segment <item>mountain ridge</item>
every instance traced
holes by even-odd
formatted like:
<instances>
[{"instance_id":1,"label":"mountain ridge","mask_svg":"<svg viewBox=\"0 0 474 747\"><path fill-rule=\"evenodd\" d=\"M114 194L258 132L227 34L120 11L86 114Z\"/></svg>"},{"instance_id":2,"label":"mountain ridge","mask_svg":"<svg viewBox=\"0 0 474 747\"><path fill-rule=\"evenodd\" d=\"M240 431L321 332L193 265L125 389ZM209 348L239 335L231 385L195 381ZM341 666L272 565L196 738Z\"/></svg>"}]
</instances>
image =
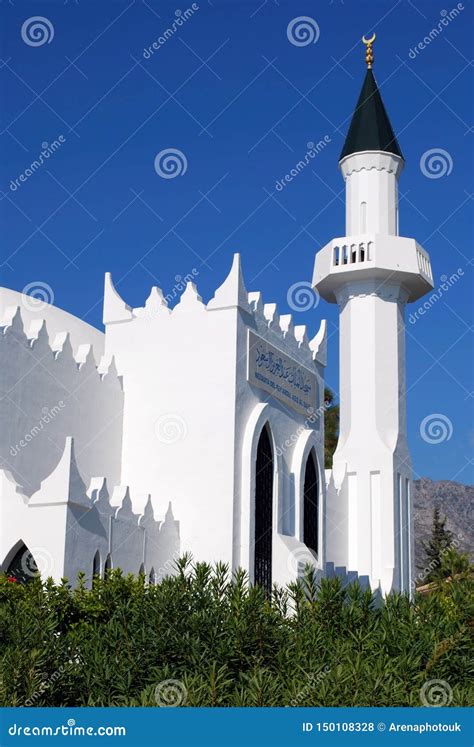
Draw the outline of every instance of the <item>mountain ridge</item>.
<instances>
[{"instance_id":1,"label":"mountain ridge","mask_svg":"<svg viewBox=\"0 0 474 747\"><path fill-rule=\"evenodd\" d=\"M442 515L447 517L446 527L453 532L454 538L459 544L455 545L459 551L469 553L472 559L474 552L474 526L473 515L474 495L474 486L463 484L448 480L433 481L425 476L414 481L413 486L413 507L415 542L415 564L417 569L423 568L425 557L422 543L428 540L431 534L434 507L438 506Z\"/></svg>"}]
</instances>

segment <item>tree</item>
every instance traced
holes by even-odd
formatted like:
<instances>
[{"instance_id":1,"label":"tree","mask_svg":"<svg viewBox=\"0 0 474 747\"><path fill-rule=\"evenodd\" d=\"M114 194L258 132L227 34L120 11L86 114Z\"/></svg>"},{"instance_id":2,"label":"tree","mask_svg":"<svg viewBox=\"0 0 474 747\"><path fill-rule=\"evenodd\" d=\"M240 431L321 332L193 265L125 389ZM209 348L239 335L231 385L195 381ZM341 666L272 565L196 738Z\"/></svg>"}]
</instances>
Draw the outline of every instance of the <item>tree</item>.
<instances>
[{"instance_id":1,"label":"tree","mask_svg":"<svg viewBox=\"0 0 474 747\"><path fill-rule=\"evenodd\" d=\"M325 427L325 468L329 470L332 466L332 458L337 446L339 431L339 405L334 403L335 395L327 386L324 392L324 398L326 407L324 423Z\"/></svg>"},{"instance_id":2,"label":"tree","mask_svg":"<svg viewBox=\"0 0 474 747\"><path fill-rule=\"evenodd\" d=\"M441 573L443 578L454 577L467 577L471 571L471 566L469 556L467 553L460 553L454 546L450 546L443 554L441 560Z\"/></svg>"},{"instance_id":3,"label":"tree","mask_svg":"<svg viewBox=\"0 0 474 747\"><path fill-rule=\"evenodd\" d=\"M427 572L424 581L429 582L446 576L445 569L443 566L443 557L448 550L453 547L453 533L446 528L447 516L441 517L439 506L435 506L433 513L433 521L430 541L422 543L426 558L425 567Z\"/></svg>"}]
</instances>

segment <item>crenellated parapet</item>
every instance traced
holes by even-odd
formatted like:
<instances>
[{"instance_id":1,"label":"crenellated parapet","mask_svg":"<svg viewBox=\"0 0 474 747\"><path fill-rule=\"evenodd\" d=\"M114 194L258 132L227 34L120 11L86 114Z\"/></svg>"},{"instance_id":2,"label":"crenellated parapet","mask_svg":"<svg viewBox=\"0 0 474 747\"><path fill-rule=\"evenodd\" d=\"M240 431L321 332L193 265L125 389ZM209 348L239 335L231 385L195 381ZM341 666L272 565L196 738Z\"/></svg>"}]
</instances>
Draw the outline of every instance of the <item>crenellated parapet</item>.
<instances>
[{"instance_id":1,"label":"crenellated parapet","mask_svg":"<svg viewBox=\"0 0 474 747\"><path fill-rule=\"evenodd\" d=\"M15 547L20 540L29 548L43 576L51 575L57 581L66 576L73 584L79 572L84 572L91 580L94 556L100 557L102 572L109 557L109 567L120 567L124 573L130 572L137 574L142 570L158 579L160 568L179 556L179 527L174 518L170 504L162 517L156 518L149 495L141 511L134 511L128 486L117 485L109 489L105 477L94 477L87 486L78 468L73 438L67 437L59 463L42 482L40 488L30 497L24 494L21 487L10 473L0 469L0 527L2 547Z\"/></svg>"},{"instance_id":2,"label":"crenellated parapet","mask_svg":"<svg viewBox=\"0 0 474 747\"><path fill-rule=\"evenodd\" d=\"M91 344L94 348L96 360L99 360L103 353L105 339L103 333L80 318L52 304L54 295L52 289L47 286L42 289L42 284L30 283L25 290L31 289L29 293L20 292L0 286L0 326L6 326L10 324L13 315L19 306L21 312L24 328L30 338L38 336L36 330L40 327L42 322L46 322L49 337L53 348L55 339L67 332L75 356L79 347L84 344ZM35 290L39 290L39 297L35 298Z\"/></svg>"},{"instance_id":3,"label":"crenellated parapet","mask_svg":"<svg viewBox=\"0 0 474 747\"><path fill-rule=\"evenodd\" d=\"M161 289L154 287L143 307L131 308L120 296L113 284L111 274L107 272L105 277L103 322L108 330L119 324L146 324L173 325L175 319L186 313L198 326L199 320L205 321L205 314L212 314L229 310L238 310L245 324L273 344L300 361L312 366L316 359L322 362L326 328L324 320L316 335L312 340L308 338L305 325L295 325L291 314L280 315L276 303L264 303L260 292L247 292L241 265L240 256L237 252L233 257L232 267L227 277L206 305L193 282L188 282L177 304L171 309Z\"/></svg>"},{"instance_id":4,"label":"crenellated parapet","mask_svg":"<svg viewBox=\"0 0 474 747\"><path fill-rule=\"evenodd\" d=\"M114 361L111 361L104 373L99 373L92 344L84 343L78 346L75 355L70 340L70 335L68 331L57 332L51 340L49 335L46 321L42 319L35 319L26 327L24 323L21 307L8 307L0 326L0 356L10 345L10 340L14 341L18 353L19 347L27 351L30 358L43 364L49 360L57 362L62 366L75 371L80 375L88 375L95 374L99 380L110 386L121 387L121 382L116 370Z\"/></svg>"},{"instance_id":5,"label":"crenellated parapet","mask_svg":"<svg viewBox=\"0 0 474 747\"><path fill-rule=\"evenodd\" d=\"M0 466L10 471L21 484L28 495L36 491L41 481L52 471L66 436L73 435L76 440L81 468L88 479L104 469L116 480L120 479L120 460L123 402L122 380L118 375L113 358L99 372L96 359L102 356L102 347L95 353L92 343L82 342L73 349L69 330L57 331L50 335L47 321L37 318L29 321L21 307L8 307L0 325L0 363L2 371L0 382Z\"/></svg>"}]
</instances>

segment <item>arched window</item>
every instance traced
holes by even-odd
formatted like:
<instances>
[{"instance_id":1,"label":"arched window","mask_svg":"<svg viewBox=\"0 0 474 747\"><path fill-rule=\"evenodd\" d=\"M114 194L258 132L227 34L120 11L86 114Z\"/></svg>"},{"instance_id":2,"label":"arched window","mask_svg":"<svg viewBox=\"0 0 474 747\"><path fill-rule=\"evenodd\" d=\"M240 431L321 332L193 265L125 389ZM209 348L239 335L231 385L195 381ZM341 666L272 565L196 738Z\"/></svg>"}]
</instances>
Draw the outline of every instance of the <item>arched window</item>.
<instances>
[{"instance_id":1,"label":"arched window","mask_svg":"<svg viewBox=\"0 0 474 747\"><path fill-rule=\"evenodd\" d=\"M274 466L273 455L268 426L264 426L260 436L257 449L255 489L255 525L254 548L254 576L255 584L260 584L268 595L271 591L272 585L272 523Z\"/></svg>"},{"instance_id":2,"label":"arched window","mask_svg":"<svg viewBox=\"0 0 474 747\"><path fill-rule=\"evenodd\" d=\"M20 583L27 583L33 579L39 573L37 565L32 554L26 545L22 541L8 565L6 572L6 576L13 578Z\"/></svg>"},{"instance_id":3,"label":"arched window","mask_svg":"<svg viewBox=\"0 0 474 747\"><path fill-rule=\"evenodd\" d=\"M149 583L150 585L154 585L156 582L156 578L154 568L152 567L150 571L149 578Z\"/></svg>"},{"instance_id":4,"label":"arched window","mask_svg":"<svg viewBox=\"0 0 474 747\"><path fill-rule=\"evenodd\" d=\"M100 576L101 568L101 563L100 554L98 550L97 550L94 556L93 561L93 566L92 573L93 577L97 577Z\"/></svg>"},{"instance_id":5,"label":"arched window","mask_svg":"<svg viewBox=\"0 0 474 747\"><path fill-rule=\"evenodd\" d=\"M305 545L316 553L318 553L318 528L319 488L318 483L316 461L313 449L309 453L306 464L304 483L303 512L303 540Z\"/></svg>"},{"instance_id":6,"label":"arched window","mask_svg":"<svg viewBox=\"0 0 474 747\"><path fill-rule=\"evenodd\" d=\"M104 566L104 576L105 578L110 571L111 571L112 567L112 563L110 553L106 556L106 560Z\"/></svg>"},{"instance_id":7,"label":"arched window","mask_svg":"<svg viewBox=\"0 0 474 747\"><path fill-rule=\"evenodd\" d=\"M367 231L367 204L365 201L360 203L360 233L364 235Z\"/></svg>"},{"instance_id":8,"label":"arched window","mask_svg":"<svg viewBox=\"0 0 474 747\"><path fill-rule=\"evenodd\" d=\"M139 570L139 575L145 575L145 568L144 563L141 563Z\"/></svg>"}]
</instances>

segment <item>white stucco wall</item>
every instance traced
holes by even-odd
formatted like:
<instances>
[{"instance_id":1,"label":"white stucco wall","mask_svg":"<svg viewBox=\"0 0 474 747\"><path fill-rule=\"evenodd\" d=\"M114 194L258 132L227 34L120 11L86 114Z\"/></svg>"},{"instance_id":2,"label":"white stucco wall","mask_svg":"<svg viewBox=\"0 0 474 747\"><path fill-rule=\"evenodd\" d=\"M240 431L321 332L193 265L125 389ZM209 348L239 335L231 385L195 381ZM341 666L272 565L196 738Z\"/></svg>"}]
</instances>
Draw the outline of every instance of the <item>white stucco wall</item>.
<instances>
[{"instance_id":1,"label":"white stucco wall","mask_svg":"<svg viewBox=\"0 0 474 747\"><path fill-rule=\"evenodd\" d=\"M149 492L154 505L161 501L172 501L176 517L180 519L182 548L191 551L201 560L230 562L232 553L233 452L235 407L236 311L209 313L190 286L171 315L165 308L134 318L132 322L107 324L106 354L115 356L124 387L124 429L122 459L122 481L130 486L138 510Z\"/></svg>"},{"instance_id":2,"label":"white stucco wall","mask_svg":"<svg viewBox=\"0 0 474 747\"><path fill-rule=\"evenodd\" d=\"M0 357L6 363L0 382L1 464L14 476L0 478L3 494L0 506L0 563L7 564L13 548L23 541L39 559L46 558L46 571L58 580L63 575L74 581L81 569L89 579L95 554L99 553L102 570L109 554L113 566L136 574L142 566L158 579L170 572L179 555L190 551L198 561L226 561L231 569L242 565L253 578L256 451L263 426L269 427L274 459L272 569L273 581L284 584L298 577L307 562L322 570L325 559L323 449L325 322L310 342L302 325L294 328L289 314L280 318L275 303L264 306L259 293L246 293L239 257L235 255L231 271L206 307L191 282L174 309L169 311L160 289L153 289L143 308L131 309L118 295L107 277L104 301L105 349L100 361L88 343L88 327L75 322L77 348L74 354L66 331L58 336L57 327L68 319L46 308L42 316L52 319L55 337L41 320L33 318L25 335L20 312L9 309L0 337ZM306 460L313 449L320 481L318 555L309 550L303 543L303 494ZM265 386L256 375L255 343L277 358L277 373L265 366ZM289 371L302 378L299 384L287 377Z\"/></svg>"},{"instance_id":3,"label":"white stucco wall","mask_svg":"<svg viewBox=\"0 0 474 747\"><path fill-rule=\"evenodd\" d=\"M51 576L58 583L64 576L74 585L80 572L85 574L87 584L91 583L94 557L98 551L100 558L100 571L103 575L107 555L112 558L112 567L121 568L123 572L137 574L143 568L148 579L151 572L156 580L173 572L173 564L179 556L179 527L172 514L171 507L162 506L162 519L155 516L150 502L146 505L143 514L133 512L128 487L118 485L110 496L104 479L94 481L96 486L89 490L78 469L72 439L68 438L62 455L56 467L31 497L26 496L10 474L0 469L0 570L7 570L16 551L24 545L29 549L43 578ZM26 551L21 563L22 572L32 576L34 568L29 562Z\"/></svg>"},{"instance_id":4,"label":"white stucco wall","mask_svg":"<svg viewBox=\"0 0 474 747\"><path fill-rule=\"evenodd\" d=\"M323 516L325 497L325 485L320 473L324 464L324 417L321 408L324 396L323 366L316 361L302 329L299 330L303 342L299 343L289 319L280 320L277 309L270 305L264 306L258 294L250 294L252 314L240 316L238 330L239 354L237 358L237 398L235 452L235 539L240 544L235 545L234 566L239 565L249 570L251 579L253 574L253 554L255 498L255 470L258 441L264 425L268 424L272 437L275 466L274 485L272 563L274 581L282 585L295 579L307 562L319 568L324 566ZM264 340L314 374L317 380L316 396L312 405L316 416L304 415L247 381L248 352L247 339L249 327ZM303 543L302 518L303 484L307 456L311 447L314 448L320 474L319 531L319 553L317 558Z\"/></svg>"},{"instance_id":5,"label":"white stucco wall","mask_svg":"<svg viewBox=\"0 0 474 747\"><path fill-rule=\"evenodd\" d=\"M104 474L114 483L120 482L120 463L123 395L120 382L112 365L106 376L99 375L96 365L96 351L92 346L82 343L74 356L66 330L57 343L56 351L51 349L52 340L49 329L44 322L35 328L35 337L29 339L23 328L22 313L18 307L8 326L0 327L0 358L2 362L0 378L0 467L9 470L28 495L37 490L41 481L54 469L63 450L66 437L75 437L78 463L87 481L94 475Z\"/></svg>"},{"instance_id":6,"label":"white stucco wall","mask_svg":"<svg viewBox=\"0 0 474 747\"><path fill-rule=\"evenodd\" d=\"M321 470L323 455L323 433L320 416L314 422L247 381L248 329L252 330L299 364L312 371L319 383L313 409L321 405L323 396L322 361L317 362L303 330L294 331L287 317L281 320L272 305L264 310L260 300L245 291L239 258L236 254L231 272L206 308L194 286L189 284L178 305L170 312L160 291L154 288L144 308L131 310L118 295L107 277L104 304L104 321L106 325L106 360L114 355L124 388L124 431L122 461L122 481L130 485L137 501L149 491L153 501L172 500L175 514L180 521L181 551L191 551L195 557L209 562L224 561L234 568L240 565L253 573L252 552L254 469L258 438L265 422L269 422L275 451L274 546L274 579L282 582L295 577L295 563L289 562L287 549L277 539L277 533L296 538L295 550L305 553L300 537L301 476L295 496L294 455L295 445L307 430ZM306 550L306 560L322 563L324 543L321 520L320 557L318 561ZM324 504L324 483L321 479L320 512ZM324 347L324 335L320 334L316 347ZM267 409L261 419L256 411L262 405Z\"/></svg>"}]
</instances>

